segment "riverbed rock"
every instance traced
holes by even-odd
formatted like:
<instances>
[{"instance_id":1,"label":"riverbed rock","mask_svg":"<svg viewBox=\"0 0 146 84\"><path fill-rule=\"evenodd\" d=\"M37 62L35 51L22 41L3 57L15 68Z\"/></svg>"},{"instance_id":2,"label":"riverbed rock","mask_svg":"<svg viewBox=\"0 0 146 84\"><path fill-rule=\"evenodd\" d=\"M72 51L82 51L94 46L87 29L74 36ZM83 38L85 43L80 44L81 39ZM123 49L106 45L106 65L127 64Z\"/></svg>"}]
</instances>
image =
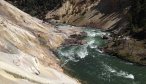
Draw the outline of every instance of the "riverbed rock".
<instances>
[{"instance_id":1,"label":"riverbed rock","mask_svg":"<svg viewBox=\"0 0 146 84\"><path fill-rule=\"evenodd\" d=\"M71 39L66 39L63 45L82 45L86 43L86 41L85 40L81 40L74 38L69 38Z\"/></svg>"},{"instance_id":2,"label":"riverbed rock","mask_svg":"<svg viewBox=\"0 0 146 84\"><path fill-rule=\"evenodd\" d=\"M83 38L87 36L87 33L85 32L80 32L82 33L70 35L70 38L75 38L79 39Z\"/></svg>"}]
</instances>

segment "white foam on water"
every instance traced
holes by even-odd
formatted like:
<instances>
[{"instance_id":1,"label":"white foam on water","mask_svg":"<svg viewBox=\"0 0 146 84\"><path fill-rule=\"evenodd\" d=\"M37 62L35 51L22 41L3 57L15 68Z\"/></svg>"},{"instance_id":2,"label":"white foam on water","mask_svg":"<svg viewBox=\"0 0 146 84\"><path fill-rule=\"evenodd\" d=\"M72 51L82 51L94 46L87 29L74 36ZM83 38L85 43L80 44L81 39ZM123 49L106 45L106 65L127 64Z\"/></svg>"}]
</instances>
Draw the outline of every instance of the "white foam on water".
<instances>
[{"instance_id":1,"label":"white foam on water","mask_svg":"<svg viewBox=\"0 0 146 84\"><path fill-rule=\"evenodd\" d=\"M88 46L93 49L97 48L101 43L101 42L97 40L101 40L100 39L96 40L95 36L104 37L106 34L106 36L110 35L110 33L104 32L97 30L86 30L84 31L88 34L87 35L89 38L86 39L87 43ZM103 51L99 49L97 51L101 53L103 53Z\"/></svg>"},{"instance_id":2,"label":"white foam on water","mask_svg":"<svg viewBox=\"0 0 146 84\"><path fill-rule=\"evenodd\" d=\"M106 70L110 72L115 73L116 71L116 70L109 66L103 63L103 65L105 69Z\"/></svg>"},{"instance_id":3,"label":"white foam on water","mask_svg":"<svg viewBox=\"0 0 146 84\"><path fill-rule=\"evenodd\" d=\"M94 38L92 41L92 39L88 41L87 40L87 45L90 45L94 43L95 42Z\"/></svg>"},{"instance_id":4,"label":"white foam on water","mask_svg":"<svg viewBox=\"0 0 146 84\"><path fill-rule=\"evenodd\" d=\"M91 37L95 37L96 35L96 33L87 32L87 35Z\"/></svg>"},{"instance_id":5,"label":"white foam on water","mask_svg":"<svg viewBox=\"0 0 146 84\"><path fill-rule=\"evenodd\" d=\"M60 54L62 56L66 57L68 59L73 61L74 60L75 62L74 53L75 55L74 50L74 48L69 49L71 50L61 51L63 50L58 50L58 54Z\"/></svg>"},{"instance_id":6,"label":"white foam on water","mask_svg":"<svg viewBox=\"0 0 146 84\"><path fill-rule=\"evenodd\" d=\"M93 49L97 48L98 46L97 42L99 41L96 41L95 36L101 36L106 34L106 33L96 30L85 30L85 31L87 34L88 35L87 38L84 39L88 42L86 44L82 45L78 46L80 45L76 46L77 47L72 46L68 49L64 50L63 46L62 48L58 50L58 54L59 54L63 57L68 60L68 59L73 61L80 60L78 58L84 59L82 58L84 58L88 55L88 51L87 47L89 47ZM60 28L67 28L72 26L69 25L65 25L61 26L57 26ZM98 49L98 52L102 53L104 52Z\"/></svg>"},{"instance_id":7,"label":"white foam on water","mask_svg":"<svg viewBox=\"0 0 146 84\"><path fill-rule=\"evenodd\" d=\"M93 49L93 48L97 48L98 46L99 45L95 44L95 38L94 37L98 35L100 36L101 35L105 35L106 33L100 31L94 30L88 30L84 31L86 32L89 38L84 39L88 42L86 44L75 47L72 47L67 50L63 51L61 50L60 49L58 53L62 56L66 57L68 59L72 60L76 60L76 57L79 58L83 59L84 58L88 55L88 51L87 48L88 46ZM58 26L61 28L70 27L68 26ZM98 49L98 52L102 53L104 52Z\"/></svg>"},{"instance_id":8,"label":"white foam on water","mask_svg":"<svg viewBox=\"0 0 146 84\"><path fill-rule=\"evenodd\" d=\"M63 50L63 49L62 47L59 51L58 49L58 54L64 57L65 57L66 60L71 60L75 62L79 61L78 57L79 58L82 59L86 57L88 55L87 46L88 45L80 45L82 46L78 46L74 47L74 46L70 48L67 50Z\"/></svg>"},{"instance_id":9,"label":"white foam on water","mask_svg":"<svg viewBox=\"0 0 146 84\"><path fill-rule=\"evenodd\" d=\"M108 33L95 30L85 30L85 31L87 34L87 36L92 37L99 36L103 37L105 35L110 35Z\"/></svg>"},{"instance_id":10,"label":"white foam on water","mask_svg":"<svg viewBox=\"0 0 146 84\"><path fill-rule=\"evenodd\" d=\"M105 64L102 65L106 68L104 69L112 73L117 76L124 77L125 78L134 79L134 75L132 74L128 74L127 72L120 70L122 71L118 71L109 66Z\"/></svg>"},{"instance_id":11,"label":"white foam on water","mask_svg":"<svg viewBox=\"0 0 146 84\"><path fill-rule=\"evenodd\" d=\"M100 53L104 53L104 51L99 49L95 49Z\"/></svg>"},{"instance_id":12,"label":"white foam on water","mask_svg":"<svg viewBox=\"0 0 146 84\"><path fill-rule=\"evenodd\" d=\"M98 47L97 46L97 45L92 44L88 46L91 46L89 47L93 49Z\"/></svg>"},{"instance_id":13,"label":"white foam on water","mask_svg":"<svg viewBox=\"0 0 146 84\"><path fill-rule=\"evenodd\" d=\"M116 73L118 77L119 76L126 78L133 79L134 79L134 75L132 74L128 74L127 72L121 71Z\"/></svg>"},{"instance_id":14,"label":"white foam on water","mask_svg":"<svg viewBox=\"0 0 146 84\"><path fill-rule=\"evenodd\" d=\"M77 50L77 55L82 59L86 57L88 55L87 46L88 45L83 45L83 47L82 45L78 51Z\"/></svg>"},{"instance_id":15,"label":"white foam on water","mask_svg":"<svg viewBox=\"0 0 146 84\"><path fill-rule=\"evenodd\" d=\"M133 63L128 62L124 62L124 63L129 65L133 65Z\"/></svg>"},{"instance_id":16,"label":"white foam on water","mask_svg":"<svg viewBox=\"0 0 146 84\"><path fill-rule=\"evenodd\" d=\"M61 52L59 53L63 56L70 56L74 55L73 51L69 50L71 51L65 52Z\"/></svg>"},{"instance_id":17,"label":"white foam on water","mask_svg":"<svg viewBox=\"0 0 146 84\"><path fill-rule=\"evenodd\" d=\"M106 35L106 33L102 32L98 32L100 33L96 33L96 36L101 36L102 37Z\"/></svg>"},{"instance_id":18,"label":"white foam on water","mask_svg":"<svg viewBox=\"0 0 146 84\"><path fill-rule=\"evenodd\" d=\"M89 41L87 41L87 45L91 48L94 49L92 48L97 48L97 45L93 43L95 43L95 39L89 39Z\"/></svg>"}]
</instances>

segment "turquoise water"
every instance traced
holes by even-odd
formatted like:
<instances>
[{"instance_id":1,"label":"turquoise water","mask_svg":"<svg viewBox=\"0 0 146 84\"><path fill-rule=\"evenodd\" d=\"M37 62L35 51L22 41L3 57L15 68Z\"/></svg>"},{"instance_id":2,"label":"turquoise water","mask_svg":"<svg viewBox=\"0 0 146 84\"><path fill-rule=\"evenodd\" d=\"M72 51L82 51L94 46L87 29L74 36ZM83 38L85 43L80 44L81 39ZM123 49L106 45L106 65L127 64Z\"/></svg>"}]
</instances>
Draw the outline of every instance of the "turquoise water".
<instances>
[{"instance_id":1,"label":"turquoise water","mask_svg":"<svg viewBox=\"0 0 146 84\"><path fill-rule=\"evenodd\" d=\"M105 32L101 32L100 30L90 29L86 29L83 31L87 32L88 36L84 38L87 42L87 44L75 46L64 46L59 48L57 52L58 55L62 62L62 66L66 71L68 73L72 76L77 78L77 79L81 80L83 84L146 84L146 67L144 66L138 66L134 64L124 61L119 59L114 56L111 56L103 52L98 49L101 45L102 46L106 45L106 40L102 39L101 37L106 34L107 35L109 34Z\"/></svg>"}]
</instances>

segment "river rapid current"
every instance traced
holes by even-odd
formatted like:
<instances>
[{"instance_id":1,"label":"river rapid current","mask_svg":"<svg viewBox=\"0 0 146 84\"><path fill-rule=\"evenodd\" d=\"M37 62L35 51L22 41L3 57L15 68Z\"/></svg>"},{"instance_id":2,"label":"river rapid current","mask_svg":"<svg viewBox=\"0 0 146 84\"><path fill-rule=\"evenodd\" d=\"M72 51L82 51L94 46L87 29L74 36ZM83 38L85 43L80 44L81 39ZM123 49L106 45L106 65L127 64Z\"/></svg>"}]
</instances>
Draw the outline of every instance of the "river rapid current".
<instances>
[{"instance_id":1,"label":"river rapid current","mask_svg":"<svg viewBox=\"0 0 146 84\"><path fill-rule=\"evenodd\" d=\"M63 46L59 48L58 47L57 53L62 62L62 66L68 74L80 80L84 84L146 84L146 67L144 66L139 66L132 63L130 63L120 59L115 56L111 56L99 49L99 47L105 46L107 42L106 40L102 39L102 36L105 35L109 35L109 33L107 32L103 32L98 29L85 28L84 31L85 33L86 31L87 35L85 38L82 38L87 41L87 43L83 45L69 46Z\"/></svg>"}]
</instances>

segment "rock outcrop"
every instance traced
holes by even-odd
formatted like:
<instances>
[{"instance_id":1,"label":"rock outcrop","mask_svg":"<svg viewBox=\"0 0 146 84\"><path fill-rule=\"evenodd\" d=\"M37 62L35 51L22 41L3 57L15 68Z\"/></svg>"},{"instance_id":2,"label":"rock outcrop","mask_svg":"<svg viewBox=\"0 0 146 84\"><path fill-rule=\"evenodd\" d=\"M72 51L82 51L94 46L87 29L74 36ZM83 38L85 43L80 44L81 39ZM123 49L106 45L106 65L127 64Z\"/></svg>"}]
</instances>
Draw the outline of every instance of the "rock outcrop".
<instances>
[{"instance_id":1,"label":"rock outcrop","mask_svg":"<svg viewBox=\"0 0 146 84\"><path fill-rule=\"evenodd\" d=\"M123 18L123 14L124 16L127 12L129 8L128 5L127 0L65 0L65 1L63 4L62 2L62 6L49 12L46 16L46 19L55 19L59 21L59 22L66 23L78 26L88 26L92 27L101 28L106 30L107 29L113 28L118 24L120 23L120 25L124 23L124 22L126 23Z\"/></svg>"},{"instance_id":2,"label":"rock outcrop","mask_svg":"<svg viewBox=\"0 0 146 84\"><path fill-rule=\"evenodd\" d=\"M120 37L117 37L111 40L111 42L110 40L108 45L105 49L105 52L110 53L113 55L125 60L138 64L142 65L146 65L146 51L145 53L146 49L145 42L144 40L139 40L129 36L123 36L125 37L118 36Z\"/></svg>"},{"instance_id":3,"label":"rock outcrop","mask_svg":"<svg viewBox=\"0 0 146 84\"><path fill-rule=\"evenodd\" d=\"M61 45L64 41L64 39L68 38L71 34L78 33L80 32L80 28L72 27L70 27L66 29L58 29L54 26L50 24L44 22L25 13L3 0L0 0L0 78L1 76L0 81L2 84L32 84L36 83L43 84L76 84L80 83L76 80L64 74L59 64L59 60L56 57L52 52L51 50L55 49Z\"/></svg>"}]
</instances>

